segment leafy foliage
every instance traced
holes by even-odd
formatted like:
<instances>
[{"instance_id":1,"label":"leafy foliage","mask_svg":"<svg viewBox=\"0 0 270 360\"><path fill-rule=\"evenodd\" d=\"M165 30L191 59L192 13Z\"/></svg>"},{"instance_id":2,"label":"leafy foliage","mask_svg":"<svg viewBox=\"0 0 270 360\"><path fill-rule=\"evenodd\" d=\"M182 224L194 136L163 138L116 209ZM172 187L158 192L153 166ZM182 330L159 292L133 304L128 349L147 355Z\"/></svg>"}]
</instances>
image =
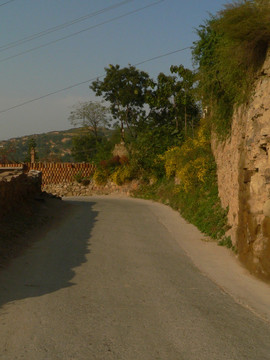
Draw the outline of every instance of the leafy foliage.
<instances>
[{"instance_id":1,"label":"leafy foliage","mask_svg":"<svg viewBox=\"0 0 270 360\"><path fill-rule=\"evenodd\" d=\"M125 126L129 129L132 135L135 136L134 129L140 122L144 120L145 112L144 106L145 104L145 98L149 84L149 75L145 72L139 70L132 66L122 68L118 65L111 65L107 68L105 68L106 74L105 78L102 81L98 79L92 83L90 87L96 94L98 96L102 96L106 101L110 102L110 109L113 116L116 121L120 121L121 126L122 138L124 138L123 132Z\"/></svg>"},{"instance_id":2,"label":"leafy foliage","mask_svg":"<svg viewBox=\"0 0 270 360\"><path fill-rule=\"evenodd\" d=\"M223 239L227 228L227 210L222 209L218 195L218 190L215 182L210 186L203 189L198 187L191 192L186 192L174 183L174 179L169 179L163 178L152 184L143 184L138 190L134 191L133 196L158 201L170 206L181 213L184 218L191 223L197 226L199 230L214 239Z\"/></svg>"},{"instance_id":3,"label":"leafy foliage","mask_svg":"<svg viewBox=\"0 0 270 360\"><path fill-rule=\"evenodd\" d=\"M218 193L216 173L216 166L211 149L210 140L210 133L211 129L207 120L202 120L200 126L192 137L187 138L181 145L175 146L166 151L163 155L159 156L159 162L163 161L167 178L163 178L153 185L145 185L135 194L138 196L158 200L170 205L175 209L180 211L181 215L190 222L196 225L201 231L215 239L219 239L221 244L228 244L228 240L225 236L225 233L228 228L227 223L227 211L222 209ZM179 184L175 185L175 178L178 180Z\"/></svg>"},{"instance_id":4,"label":"leafy foliage","mask_svg":"<svg viewBox=\"0 0 270 360\"><path fill-rule=\"evenodd\" d=\"M170 70L172 75L168 76L162 73L159 74L156 82L152 81L151 85L152 89L147 95L147 104L150 106L149 123L152 127L162 127L163 131L170 135L172 139L179 141L188 135L188 125L192 128L195 126L199 118L200 111L195 99L195 75L191 70L187 69L182 65L178 66L171 66Z\"/></svg>"},{"instance_id":5,"label":"leafy foliage","mask_svg":"<svg viewBox=\"0 0 270 360\"><path fill-rule=\"evenodd\" d=\"M199 66L198 75L200 95L203 101L203 105L208 107L208 113L217 132L220 136L225 136L229 133L233 111L235 106L242 104L247 101L252 91L255 78L257 72L260 68L265 58L270 38L270 1L260 0L253 1L237 1L227 5L216 17L212 16L201 26L196 30L200 40L194 43L193 56L194 62Z\"/></svg>"},{"instance_id":6,"label":"leafy foliage","mask_svg":"<svg viewBox=\"0 0 270 360\"><path fill-rule=\"evenodd\" d=\"M172 66L170 69L172 75L168 76L162 73L159 74L156 81L151 80L149 83L151 88L146 93L146 101L149 111L142 127L137 127L137 135L135 139L131 139L130 144L130 151L132 155L136 160L140 173L146 172L152 177L158 177L163 176L164 170L163 165L158 156L164 153L171 146L181 143L188 134L192 134L195 127L198 121L200 111L194 96L194 84L195 78L193 72L181 66Z\"/></svg>"},{"instance_id":7,"label":"leafy foliage","mask_svg":"<svg viewBox=\"0 0 270 360\"><path fill-rule=\"evenodd\" d=\"M181 147L174 147L165 152L163 157L165 161L165 168L167 177L175 177L179 179L182 188L186 192L204 184L215 175L216 168L214 159L211 150L209 129L205 121L198 130L194 138L188 138Z\"/></svg>"},{"instance_id":8,"label":"leafy foliage","mask_svg":"<svg viewBox=\"0 0 270 360\"><path fill-rule=\"evenodd\" d=\"M194 224L204 233L216 239L223 239L227 228L227 212L221 206L218 193L216 174L216 167L210 144L210 129L208 123L204 120L193 138L189 138L180 146L174 146L158 157L158 161L165 166L166 177L161 178L153 185L145 184L139 190L135 192L135 196L161 201L180 211L181 215L190 222ZM175 184L175 176L177 180L178 185Z\"/></svg>"},{"instance_id":9,"label":"leafy foliage","mask_svg":"<svg viewBox=\"0 0 270 360\"><path fill-rule=\"evenodd\" d=\"M83 177L82 172L80 171L74 176L74 180L81 184L84 184L82 185L86 186L90 184L91 177Z\"/></svg>"},{"instance_id":10,"label":"leafy foliage","mask_svg":"<svg viewBox=\"0 0 270 360\"><path fill-rule=\"evenodd\" d=\"M105 185L107 183L108 179L108 175L109 175L107 170L103 168L97 168L94 173L93 178L93 179L97 185Z\"/></svg>"},{"instance_id":11,"label":"leafy foliage","mask_svg":"<svg viewBox=\"0 0 270 360\"><path fill-rule=\"evenodd\" d=\"M72 140L72 147L71 152L73 157L75 161L80 162L92 162L97 152L97 147L100 142L101 142L101 137L97 138L92 134L83 133L81 134L73 137Z\"/></svg>"},{"instance_id":12,"label":"leafy foliage","mask_svg":"<svg viewBox=\"0 0 270 360\"><path fill-rule=\"evenodd\" d=\"M112 173L111 177L110 177L113 182L118 185L122 185L125 183L130 181L135 178L136 174L133 167L131 165L127 164L120 166Z\"/></svg>"}]
</instances>

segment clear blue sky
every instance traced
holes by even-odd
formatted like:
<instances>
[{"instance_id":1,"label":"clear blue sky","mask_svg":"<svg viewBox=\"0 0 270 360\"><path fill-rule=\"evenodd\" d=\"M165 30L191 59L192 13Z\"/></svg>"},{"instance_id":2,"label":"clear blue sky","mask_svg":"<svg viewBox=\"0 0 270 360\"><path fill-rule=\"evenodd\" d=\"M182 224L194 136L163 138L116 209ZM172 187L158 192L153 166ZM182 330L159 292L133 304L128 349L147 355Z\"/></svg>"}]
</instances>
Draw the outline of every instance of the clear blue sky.
<instances>
[{"instance_id":1,"label":"clear blue sky","mask_svg":"<svg viewBox=\"0 0 270 360\"><path fill-rule=\"evenodd\" d=\"M158 0L133 0L123 5L51 34L3 51L2 46L78 18L123 2L122 0L13 0L2 6L8 0L0 0L0 20L1 26L0 59L1 74L0 89L0 111L65 87L102 75L106 66L117 63L124 67L172 51L190 46L197 39L195 29L208 17L208 13L217 13L228 0L166 0L141 11L97 27L38 50L3 61L8 57L101 23L156 2ZM68 118L72 106L79 101L95 100L94 94L89 89L89 84L85 84L0 114L0 140L37 133L71 128ZM160 72L169 73L170 65L182 64L187 67L192 68L191 52L188 50L141 65L139 68L148 72L153 78Z\"/></svg>"}]
</instances>

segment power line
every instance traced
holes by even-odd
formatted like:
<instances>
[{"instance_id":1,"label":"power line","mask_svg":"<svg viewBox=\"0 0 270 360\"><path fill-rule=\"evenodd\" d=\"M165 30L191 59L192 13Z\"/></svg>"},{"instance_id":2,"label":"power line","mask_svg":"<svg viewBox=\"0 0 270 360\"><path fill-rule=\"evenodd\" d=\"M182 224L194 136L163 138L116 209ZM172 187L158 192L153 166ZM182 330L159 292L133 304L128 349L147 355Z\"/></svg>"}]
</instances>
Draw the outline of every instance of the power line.
<instances>
[{"instance_id":1,"label":"power line","mask_svg":"<svg viewBox=\"0 0 270 360\"><path fill-rule=\"evenodd\" d=\"M191 49L191 47L186 47L181 49L180 49L164 54L154 57L151 58L140 62L135 64L134 65L134 66L138 66L151 61L159 59L163 57L165 57L179 52L182 51L189 49Z\"/></svg>"},{"instance_id":2,"label":"power line","mask_svg":"<svg viewBox=\"0 0 270 360\"><path fill-rule=\"evenodd\" d=\"M113 18L100 23L87 28L71 34L55 40L49 42L44 44L16 54L5 58L4 59L0 59L0 63L25 54L29 53L56 43L69 38L91 30L93 29L112 22L114 21L125 17L136 13L144 10L150 7L157 5L166 0L160 0L143 7L142 7Z\"/></svg>"},{"instance_id":3,"label":"power line","mask_svg":"<svg viewBox=\"0 0 270 360\"><path fill-rule=\"evenodd\" d=\"M4 113L17 108L28 104L42 99L53 95L79 86L93 81L97 79L97 78L101 78L105 76L107 74L101 74L103 75L96 76L90 79L80 82L74 84L66 87L46 94L38 97L13 106L3 110L0 110L0 114ZM191 49L193 47L187 47L180 49L176 50L154 57L148 59L137 63L132 66L137 66L151 61L177 53L184 51L188 49Z\"/></svg>"},{"instance_id":4,"label":"power line","mask_svg":"<svg viewBox=\"0 0 270 360\"><path fill-rule=\"evenodd\" d=\"M83 16L64 23L60 25L50 28L47 29L40 32L9 43L4 45L0 46L0 52L2 52L25 43L44 36L49 34L63 29L70 26L101 14L114 9L131 2L135 0L126 0L121 2L114 5L110 6L89 14Z\"/></svg>"},{"instance_id":5,"label":"power line","mask_svg":"<svg viewBox=\"0 0 270 360\"><path fill-rule=\"evenodd\" d=\"M14 0L8 0L10 1L6 1L5 3L0 4L0 7L5 5L13 1L16 1Z\"/></svg>"}]
</instances>

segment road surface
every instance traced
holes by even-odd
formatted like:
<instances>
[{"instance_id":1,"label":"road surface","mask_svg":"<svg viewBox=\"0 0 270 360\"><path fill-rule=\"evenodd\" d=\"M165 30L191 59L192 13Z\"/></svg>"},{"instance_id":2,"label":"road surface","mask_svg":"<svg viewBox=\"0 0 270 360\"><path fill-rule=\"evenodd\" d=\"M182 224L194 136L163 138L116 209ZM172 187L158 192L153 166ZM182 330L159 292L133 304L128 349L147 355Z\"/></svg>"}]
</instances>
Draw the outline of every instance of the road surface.
<instances>
[{"instance_id":1,"label":"road surface","mask_svg":"<svg viewBox=\"0 0 270 360\"><path fill-rule=\"evenodd\" d=\"M69 214L47 232L29 249L6 269L0 272L0 359L7 360L23 359L30 360L155 360L259 360L270 359L270 324L239 304L198 269L187 256L171 232L160 220L156 213L157 205L150 202L125 198L92 197L68 199L72 204ZM179 231L178 237L187 236L187 224L183 223L183 232Z\"/></svg>"}]
</instances>

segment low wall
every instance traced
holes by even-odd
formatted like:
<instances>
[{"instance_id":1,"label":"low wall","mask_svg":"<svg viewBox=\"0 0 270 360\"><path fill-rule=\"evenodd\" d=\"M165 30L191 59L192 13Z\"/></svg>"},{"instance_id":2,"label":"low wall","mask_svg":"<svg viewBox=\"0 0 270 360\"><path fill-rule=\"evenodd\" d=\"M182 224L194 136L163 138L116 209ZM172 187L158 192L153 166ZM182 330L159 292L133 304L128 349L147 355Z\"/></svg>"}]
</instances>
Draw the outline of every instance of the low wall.
<instances>
[{"instance_id":1,"label":"low wall","mask_svg":"<svg viewBox=\"0 0 270 360\"><path fill-rule=\"evenodd\" d=\"M90 177L93 173L95 168L93 164L87 163L35 163L31 164L27 163L29 164L25 164L27 170L37 170L42 172L42 185L55 184L69 183L73 182L76 175L80 173L82 177Z\"/></svg>"},{"instance_id":2,"label":"low wall","mask_svg":"<svg viewBox=\"0 0 270 360\"><path fill-rule=\"evenodd\" d=\"M14 211L23 205L22 204L30 200L34 199L37 195L41 193L41 173L34 171L30 171L28 174L24 173L22 168L20 169L12 169L0 172L0 218L12 211Z\"/></svg>"},{"instance_id":3,"label":"low wall","mask_svg":"<svg viewBox=\"0 0 270 360\"><path fill-rule=\"evenodd\" d=\"M74 181L76 174L80 173L82 177L90 177L93 173L95 169L95 165L88 163L44 163L38 162L40 163L27 163L19 165L9 164L0 164L0 168L12 168L20 166L26 173L32 170L36 170L42 172L42 185L57 184L67 183L71 183Z\"/></svg>"},{"instance_id":4,"label":"low wall","mask_svg":"<svg viewBox=\"0 0 270 360\"><path fill-rule=\"evenodd\" d=\"M43 186L43 190L54 195L61 196L61 197L66 196L89 196L98 194L103 195L111 194L116 193L121 194L130 195L130 192L137 189L139 183L137 180L133 180L132 182L119 186L112 182L108 182L105 186L100 186L96 185L92 180L89 184L85 185L81 183L75 182L67 184L55 184L47 185Z\"/></svg>"}]
</instances>

